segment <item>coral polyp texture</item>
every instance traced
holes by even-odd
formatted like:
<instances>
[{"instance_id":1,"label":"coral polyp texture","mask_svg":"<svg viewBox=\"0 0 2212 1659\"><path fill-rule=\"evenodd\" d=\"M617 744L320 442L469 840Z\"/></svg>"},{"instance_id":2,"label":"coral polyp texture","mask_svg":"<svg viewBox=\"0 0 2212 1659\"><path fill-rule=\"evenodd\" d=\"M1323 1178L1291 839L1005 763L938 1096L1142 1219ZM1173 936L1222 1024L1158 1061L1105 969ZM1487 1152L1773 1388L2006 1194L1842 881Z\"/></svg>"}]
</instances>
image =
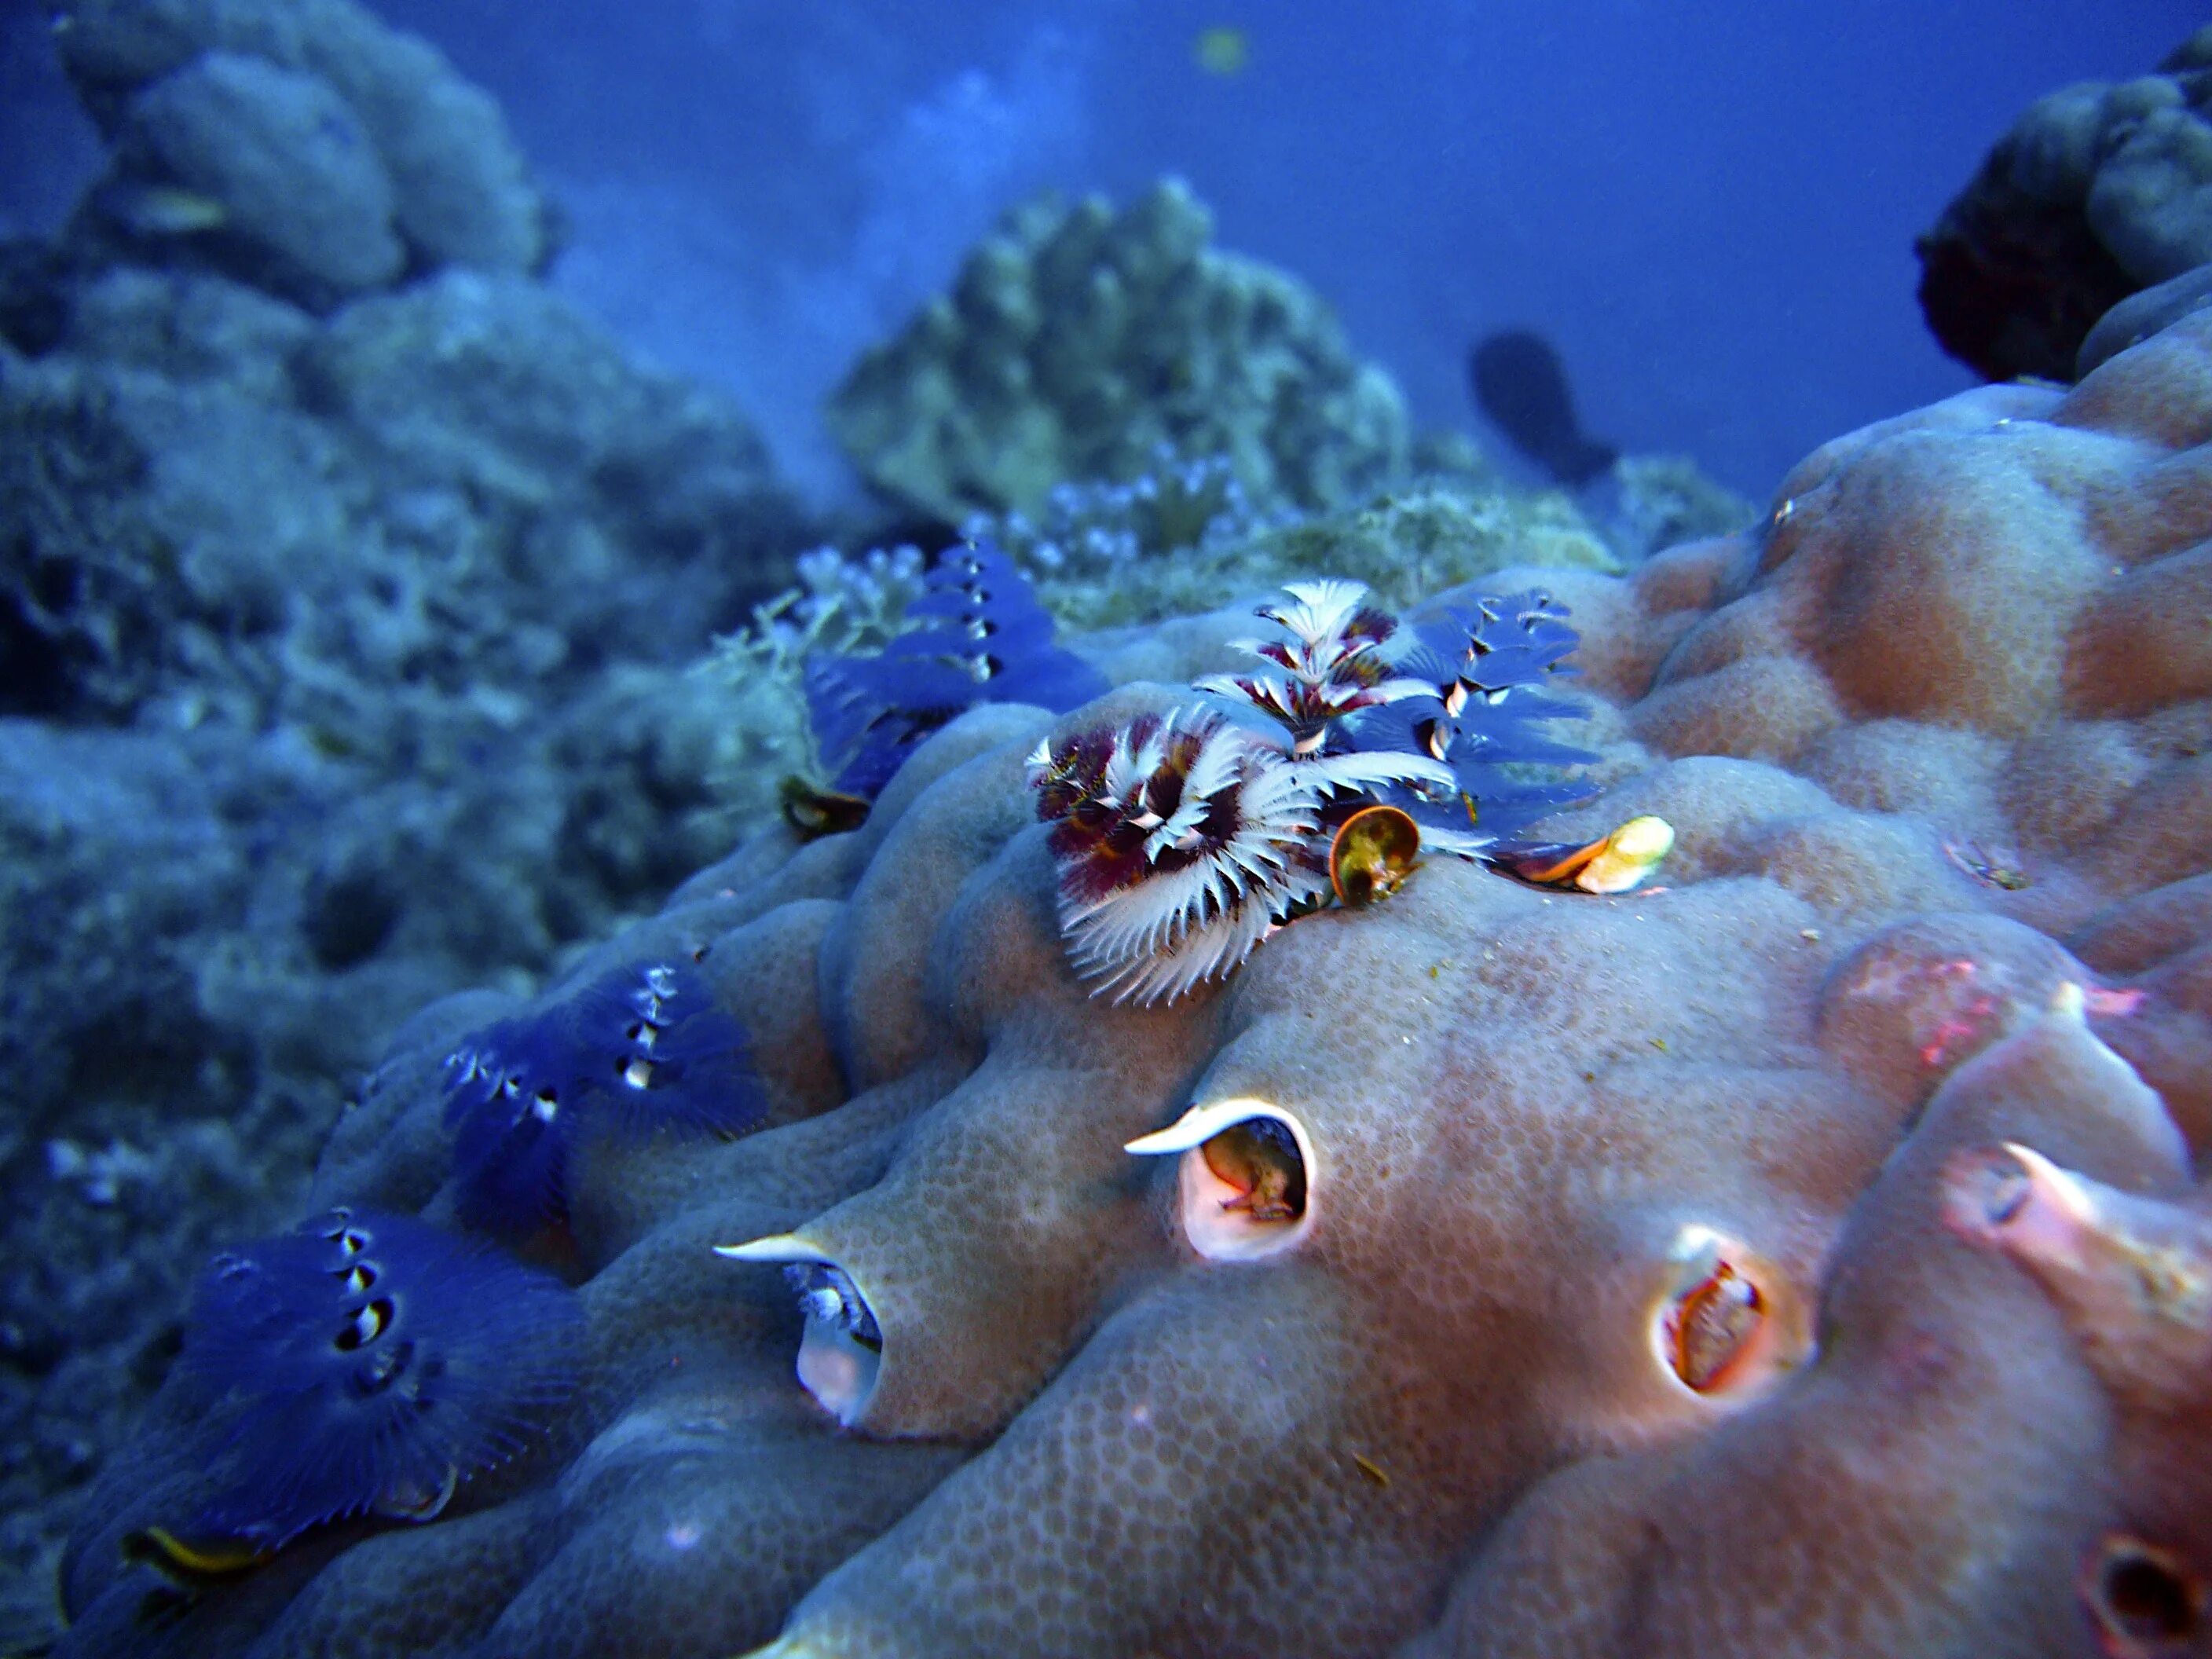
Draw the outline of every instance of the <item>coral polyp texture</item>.
<instances>
[{"instance_id":1,"label":"coral polyp texture","mask_svg":"<svg viewBox=\"0 0 2212 1659\"><path fill-rule=\"evenodd\" d=\"M178 1588L119 1551L202 1480L180 1380L100 1485L70 1562L68 1654L737 1653L844 1659L995 1655L1678 1656L2199 1653L2206 1649L2212 1274L2199 1170L2212 1127L2212 572L2199 541L2212 516L2212 315L2119 353L2072 391L1991 387L1835 441L1802 464L1753 531L1663 552L1632 574L1513 570L1493 590L1542 590L1572 612L1581 677L1540 693L1579 708L1592 798L1524 829L1634 866L1660 818L1675 836L1655 882L1626 894L1541 886L1467 859L1407 859L1389 820L1352 848L1389 890L1294 915L1235 970L1154 1002L1096 996L1065 926L1066 825L1096 799L1110 837L1191 829L1156 779L1215 801L1258 743L1294 769L1299 729L1194 699L1189 679L1230 670L1249 612L1193 623L1146 646L1154 674L1062 716L1011 703L971 708L920 742L856 829L796 846L764 840L694 878L599 961L688 960L750 1041L760 1125L738 1139L594 1139L570 1160L563 1268L584 1310L575 1390L517 1457L459 1485L434 1522L372 1514L310 1530L247 1572ZM441 1062L490 1012L480 997L432 1007L404 1030L325 1158L317 1201L446 1218L453 1201ZM1029 774L1036 755L1069 815L1042 823ZM1277 641L1299 665L1318 597ZM1406 619L1413 632L1475 601L1459 593ZM1265 820L1302 839L1304 798Z\"/></svg>"}]
</instances>

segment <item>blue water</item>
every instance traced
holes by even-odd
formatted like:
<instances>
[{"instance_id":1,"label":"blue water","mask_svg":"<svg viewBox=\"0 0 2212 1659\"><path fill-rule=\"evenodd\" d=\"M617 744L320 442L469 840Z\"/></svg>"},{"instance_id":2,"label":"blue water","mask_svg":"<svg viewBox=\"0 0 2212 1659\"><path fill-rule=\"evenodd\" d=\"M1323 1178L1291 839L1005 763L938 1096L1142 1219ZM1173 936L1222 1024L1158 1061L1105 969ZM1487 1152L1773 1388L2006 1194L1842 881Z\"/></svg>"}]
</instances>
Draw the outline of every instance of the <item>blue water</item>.
<instances>
[{"instance_id":1,"label":"blue water","mask_svg":"<svg viewBox=\"0 0 2212 1659\"><path fill-rule=\"evenodd\" d=\"M731 386L767 428L786 466L819 494L840 476L811 411L856 350L892 329L1003 207L1042 185L1129 195L1164 171L1182 172L1218 212L1222 244L1276 261L1317 285L1339 307L1356 345L1393 369L1424 424L1472 426L1462 365L1469 339L1506 325L1538 327L1559 344L1593 429L1627 448L1686 450L1722 478L1754 494L1827 436L1969 384L1930 343L1916 309L1911 244L2027 102L2069 81L2143 73L2203 18L2182 0L1878 0L1846 9L1745 0L1691 8L1644 0L1434 0L1387 8L1130 0L910 6L858 0L388 0L376 9L434 40L501 99L529 153L565 198L577 229L561 281L659 360ZM43 58L36 7L0 0L0 222L35 228L62 211L91 155L90 142ZM1194 36L1218 23L1247 33L1249 64L1231 78L1195 66Z\"/></svg>"}]
</instances>

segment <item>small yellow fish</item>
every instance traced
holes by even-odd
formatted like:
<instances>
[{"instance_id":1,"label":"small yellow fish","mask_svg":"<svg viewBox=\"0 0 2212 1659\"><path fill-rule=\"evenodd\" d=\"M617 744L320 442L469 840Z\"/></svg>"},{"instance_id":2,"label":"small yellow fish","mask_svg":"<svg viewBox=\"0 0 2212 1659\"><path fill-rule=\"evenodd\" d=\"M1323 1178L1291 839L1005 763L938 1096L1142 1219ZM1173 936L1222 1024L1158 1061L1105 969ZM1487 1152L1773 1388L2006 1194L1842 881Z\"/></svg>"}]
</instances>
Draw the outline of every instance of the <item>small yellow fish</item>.
<instances>
[{"instance_id":1,"label":"small yellow fish","mask_svg":"<svg viewBox=\"0 0 2212 1659\"><path fill-rule=\"evenodd\" d=\"M114 179L96 190L93 202L99 213L117 226L137 237L187 236L220 228L228 220L227 210L219 200L179 186Z\"/></svg>"},{"instance_id":2,"label":"small yellow fish","mask_svg":"<svg viewBox=\"0 0 2212 1659\"><path fill-rule=\"evenodd\" d=\"M1206 72L1227 79L1240 75L1249 65L1250 52L1249 40L1244 31L1233 26L1218 25L1201 29L1195 38L1193 47L1193 61Z\"/></svg>"}]
</instances>

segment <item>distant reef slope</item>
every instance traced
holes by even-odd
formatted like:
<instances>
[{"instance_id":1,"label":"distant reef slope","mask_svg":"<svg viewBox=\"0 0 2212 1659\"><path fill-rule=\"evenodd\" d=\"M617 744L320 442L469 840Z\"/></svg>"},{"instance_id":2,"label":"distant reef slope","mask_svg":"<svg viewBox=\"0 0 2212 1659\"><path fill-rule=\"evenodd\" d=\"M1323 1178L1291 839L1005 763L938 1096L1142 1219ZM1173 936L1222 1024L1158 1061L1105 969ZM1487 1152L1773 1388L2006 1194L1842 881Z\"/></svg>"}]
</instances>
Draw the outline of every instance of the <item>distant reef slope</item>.
<instances>
[{"instance_id":1,"label":"distant reef slope","mask_svg":"<svg viewBox=\"0 0 2212 1659\"><path fill-rule=\"evenodd\" d=\"M422 272L454 264L491 273L537 271L557 248L556 216L530 173L496 104L421 39L391 29L352 0L61 0L53 25L62 61L88 112L112 144L109 171L78 216L77 235L125 244L159 243L319 308Z\"/></svg>"}]
</instances>

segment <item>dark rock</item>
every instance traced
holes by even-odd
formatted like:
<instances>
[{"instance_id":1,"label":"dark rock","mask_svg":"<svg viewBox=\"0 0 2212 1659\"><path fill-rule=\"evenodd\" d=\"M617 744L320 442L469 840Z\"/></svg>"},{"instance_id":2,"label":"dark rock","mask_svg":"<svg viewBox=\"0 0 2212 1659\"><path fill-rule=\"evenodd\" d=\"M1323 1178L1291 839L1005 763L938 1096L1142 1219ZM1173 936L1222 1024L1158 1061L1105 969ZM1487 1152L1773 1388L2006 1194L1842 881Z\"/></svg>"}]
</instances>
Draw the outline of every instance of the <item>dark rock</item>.
<instances>
[{"instance_id":1,"label":"dark rock","mask_svg":"<svg viewBox=\"0 0 2212 1659\"><path fill-rule=\"evenodd\" d=\"M2029 377L2069 380L2079 344L2095 319L2136 288L2129 276L2091 231L2077 209L2043 203L2008 187L1997 169L1987 168L1974 187L1948 207L1936 229L1915 243L1923 267L1917 294L1927 323L1947 353L1993 380Z\"/></svg>"},{"instance_id":2,"label":"dark rock","mask_svg":"<svg viewBox=\"0 0 2212 1659\"><path fill-rule=\"evenodd\" d=\"M2101 316L2129 295L2212 259L2212 40L2202 30L2151 75L2123 83L2082 83L2039 99L1992 149L1971 183L1915 246L1923 268L1918 294L1928 324L1947 352L1993 380L2029 377L2069 381L2085 336Z\"/></svg>"},{"instance_id":3,"label":"dark rock","mask_svg":"<svg viewBox=\"0 0 2212 1659\"><path fill-rule=\"evenodd\" d=\"M24 239L0 240L0 339L24 356L35 357L53 348L69 325L69 311L58 258L45 243Z\"/></svg>"}]
</instances>

